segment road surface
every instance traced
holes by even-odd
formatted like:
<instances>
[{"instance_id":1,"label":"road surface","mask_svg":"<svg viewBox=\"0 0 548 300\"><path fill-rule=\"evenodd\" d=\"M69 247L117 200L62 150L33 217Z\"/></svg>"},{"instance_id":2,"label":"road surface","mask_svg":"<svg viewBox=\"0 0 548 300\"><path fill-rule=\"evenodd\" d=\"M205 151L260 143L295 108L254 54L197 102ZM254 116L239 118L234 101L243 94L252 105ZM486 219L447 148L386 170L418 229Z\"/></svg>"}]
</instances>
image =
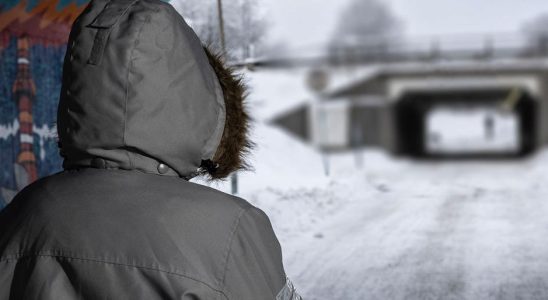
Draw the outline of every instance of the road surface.
<instances>
[{"instance_id":1,"label":"road surface","mask_svg":"<svg viewBox=\"0 0 548 300\"><path fill-rule=\"evenodd\" d=\"M548 152L543 152L533 158L511 162L460 162L434 163L384 160L379 163L366 155L365 170L349 171L347 166L327 186L294 190L270 189L250 197L269 214L282 243L287 271L306 299L337 299L346 300L361 299L548 299Z\"/></svg>"}]
</instances>

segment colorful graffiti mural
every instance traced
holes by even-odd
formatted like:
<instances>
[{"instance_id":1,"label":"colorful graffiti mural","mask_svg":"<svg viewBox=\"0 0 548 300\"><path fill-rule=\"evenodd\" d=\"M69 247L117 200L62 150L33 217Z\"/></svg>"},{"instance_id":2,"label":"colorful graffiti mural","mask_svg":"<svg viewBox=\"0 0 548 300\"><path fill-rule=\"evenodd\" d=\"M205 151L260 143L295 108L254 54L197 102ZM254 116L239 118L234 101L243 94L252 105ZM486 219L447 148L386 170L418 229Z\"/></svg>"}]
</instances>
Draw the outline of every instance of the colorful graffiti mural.
<instances>
[{"instance_id":1,"label":"colorful graffiti mural","mask_svg":"<svg viewBox=\"0 0 548 300\"><path fill-rule=\"evenodd\" d=\"M0 209L9 203L18 191L28 184L39 178L60 171L62 161L58 153L55 124L58 99L61 87L62 65L71 24L86 6L88 0L1 0L0 6Z\"/></svg>"}]
</instances>

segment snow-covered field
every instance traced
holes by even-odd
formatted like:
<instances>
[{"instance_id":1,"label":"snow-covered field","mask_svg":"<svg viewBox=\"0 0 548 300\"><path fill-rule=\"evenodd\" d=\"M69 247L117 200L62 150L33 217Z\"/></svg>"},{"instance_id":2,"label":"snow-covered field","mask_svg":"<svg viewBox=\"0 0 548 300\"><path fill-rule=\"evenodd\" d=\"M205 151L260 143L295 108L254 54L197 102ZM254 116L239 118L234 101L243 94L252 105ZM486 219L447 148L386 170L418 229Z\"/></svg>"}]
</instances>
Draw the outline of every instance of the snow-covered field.
<instances>
[{"instance_id":1,"label":"snow-covered field","mask_svg":"<svg viewBox=\"0 0 548 300\"><path fill-rule=\"evenodd\" d=\"M369 149L360 152L363 162L362 169L355 166L356 154L345 154L329 157L331 171L329 176L325 176L321 155L312 148L298 141L279 129L268 126L262 120L270 100L253 98L259 105L250 104L259 117L252 134L258 146L251 159L256 171L239 174L240 196L266 211L270 217L283 248L286 270L305 299L544 299L548 299L548 176L548 151L542 151L533 157L519 161L463 162L418 162L392 158L381 152ZM262 77L261 84L272 89L295 83L276 80L269 85ZM214 185L227 192L229 183ZM277 102L273 105L279 108L290 103Z\"/></svg>"}]
</instances>

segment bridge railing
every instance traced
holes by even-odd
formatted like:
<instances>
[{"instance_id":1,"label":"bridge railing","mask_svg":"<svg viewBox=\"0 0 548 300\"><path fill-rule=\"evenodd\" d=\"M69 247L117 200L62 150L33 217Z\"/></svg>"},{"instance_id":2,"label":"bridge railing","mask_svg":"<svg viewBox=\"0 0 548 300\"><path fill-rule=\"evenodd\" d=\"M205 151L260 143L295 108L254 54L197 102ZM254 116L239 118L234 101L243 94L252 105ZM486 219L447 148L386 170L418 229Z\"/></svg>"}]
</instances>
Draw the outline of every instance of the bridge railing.
<instances>
[{"instance_id":1,"label":"bridge railing","mask_svg":"<svg viewBox=\"0 0 548 300\"><path fill-rule=\"evenodd\" d=\"M458 34L442 36L414 37L394 37L358 40L337 42L317 51L302 50L297 49L289 50L285 56L266 56L262 58L253 58L243 62L234 64L239 65L275 67L322 64L337 65L399 62L460 60L486 60L512 58L533 58L548 57L548 35L531 37L524 34L503 33L499 34ZM302 47L302 49L310 49L313 47Z\"/></svg>"}]
</instances>

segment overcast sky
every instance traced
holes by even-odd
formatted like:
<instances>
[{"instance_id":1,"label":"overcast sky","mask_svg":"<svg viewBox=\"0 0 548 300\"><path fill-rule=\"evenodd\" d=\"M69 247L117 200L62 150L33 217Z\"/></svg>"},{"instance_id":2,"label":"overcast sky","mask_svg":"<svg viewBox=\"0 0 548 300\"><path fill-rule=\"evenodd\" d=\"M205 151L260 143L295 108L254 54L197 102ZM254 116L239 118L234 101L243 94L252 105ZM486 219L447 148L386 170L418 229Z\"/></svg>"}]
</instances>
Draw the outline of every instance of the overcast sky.
<instances>
[{"instance_id":1,"label":"overcast sky","mask_svg":"<svg viewBox=\"0 0 548 300\"><path fill-rule=\"evenodd\" d=\"M418 36L470 33L510 32L519 30L523 22L548 11L548 0L381 0L390 5L404 23L407 35ZM286 42L293 46L299 46L319 44L327 40L332 33L337 21L338 14L350 0L262 0L268 13L268 18L272 24L270 35L270 40Z\"/></svg>"}]
</instances>

